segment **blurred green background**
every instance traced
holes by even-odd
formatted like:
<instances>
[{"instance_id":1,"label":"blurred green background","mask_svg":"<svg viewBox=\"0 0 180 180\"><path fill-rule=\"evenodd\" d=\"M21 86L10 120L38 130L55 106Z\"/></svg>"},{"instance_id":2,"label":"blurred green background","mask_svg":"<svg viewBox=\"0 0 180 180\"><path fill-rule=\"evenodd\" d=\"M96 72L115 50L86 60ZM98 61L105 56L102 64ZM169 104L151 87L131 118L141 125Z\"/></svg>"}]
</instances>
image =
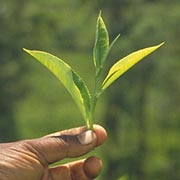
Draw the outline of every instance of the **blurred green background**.
<instances>
[{"instance_id":1,"label":"blurred green background","mask_svg":"<svg viewBox=\"0 0 180 180\"><path fill-rule=\"evenodd\" d=\"M78 126L84 125L81 115L69 94L53 75L45 68L22 51L22 48L44 50L56 55L68 62L85 80L92 92L94 79L93 74L94 70L92 58L92 52L94 41L96 21L99 11L102 10L102 14L110 34L111 41L120 32L121 37L109 56L105 71L105 74L110 66L120 58L135 50L157 44L163 41L166 43L161 49L151 55L129 71L108 89L99 102L96 113L96 123L103 125L107 130L109 137L107 142L100 149L93 152L103 159L104 167L99 180L117 180L121 175L131 180L180 180L180 174L180 50L180 0L174 0L88 0L5 0L0 0L0 142L6 142L40 137L49 133Z\"/></svg>"}]
</instances>

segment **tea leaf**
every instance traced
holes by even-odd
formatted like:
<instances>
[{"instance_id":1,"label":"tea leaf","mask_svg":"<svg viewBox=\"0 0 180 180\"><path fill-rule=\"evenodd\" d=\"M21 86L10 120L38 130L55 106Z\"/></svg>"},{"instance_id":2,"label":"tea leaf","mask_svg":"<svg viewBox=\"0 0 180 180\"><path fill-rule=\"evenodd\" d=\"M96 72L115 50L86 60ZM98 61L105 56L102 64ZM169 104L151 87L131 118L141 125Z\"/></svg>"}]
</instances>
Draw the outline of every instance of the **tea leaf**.
<instances>
[{"instance_id":1,"label":"tea leaf","mask_svg":"<svg viewBox=\"0 0 180 180\"><path fill-rule=\"evenodd\" d=\"M98 72L102 69L103 65L108 53L109 47L109 37L108 32L106 28L105 24L101 16L101 13L100 13L97 20L96 31L95 45L94 46L93 55L94 63L96 68L96 72Z\"/></svg>"},{"instance_id":2,"label":"tea leaf","mask_svg":"<svg viewBox=\"0 0 180 180\"><path fill-rule=\"evenodd\" d=\"M118 34L114 40L112 42L109 48L108 52L109 54L109 52L116 42L119 38L120 36L120 34Z\"/></svg>"},{"instance_id":3,"label":"tea leaf","mask_svg":"<svg viewBox=\"0 0 180 180\"><path fill-rule=\"evenodd\" d=\"M64 61L53 55L42 51L38 51L32 50L32 51L25 49L24 49L26 52L32 56L41 63L49 69L62 83L71 95L79 108L85 120L89 127L90 105L91 98L89 92L86 86L80 76L67 64Z\"/></svg>"},{"instance_id":4,"label":"tea leaf","mask_svg":"<svg viewBox=\"0 0 180 180\"><path fill-rule=\"evenodd\" d=\"M136 51L121 59L111 67L107 76L102 84L102 91L103 91L118 78L123 74L130 68L133 66L145 57L162 46L165 43L161 43L161 44L156 46L150 47Z\"/></svg>"}]
</instances>

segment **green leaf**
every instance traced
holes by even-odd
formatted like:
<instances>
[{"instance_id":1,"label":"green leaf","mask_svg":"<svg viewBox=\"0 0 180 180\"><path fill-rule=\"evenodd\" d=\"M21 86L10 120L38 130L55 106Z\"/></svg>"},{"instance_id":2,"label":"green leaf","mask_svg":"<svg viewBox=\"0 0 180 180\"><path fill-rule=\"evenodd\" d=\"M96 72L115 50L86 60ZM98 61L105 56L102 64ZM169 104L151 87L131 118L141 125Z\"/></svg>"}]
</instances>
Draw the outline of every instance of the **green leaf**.
<instances>
[{"instance_id":1,"label":"green leaf","mask_svg":"<svg viewBox=\"0 0 180 180\"><path fill-rule=\"evenodd\" d=\"M53 55L42 51L38 51L32 50L32 51L25 49L24 48L25 51L36 59L50 70L62 83L71 95L79 108L83 116L86 121L88 126L91 126L89 125L90 109L90 104L91 98L88 90L86 86L80 76L67 64L64 61Z\"/></svg>"},{"instance_id":2,"label":"green leaf","mask_svg":"<svg viewBox=\"0 0 180 180\"><path fill-rule=\"evenodd\" d=\"M121 59L116 63L113 65L109 71L107 76L102 84L102 91L103 91L117 79L129 69L145 57L162 46L165 43L161 43L161 44L156 46L150 47L136 51Z\"/></svg>"},{"instance_id":3,"label":"green leaf","mask_svg":"<svg viewBox=\"0 0 180 180\"><path fill-rule=\"evenodd\" d=\"M109 54L109 52L112 48L118 39L119 39L120 35L119 33L114 40L112 42L109 48L108 52Z\"/></svg>"},{"instance_id":4,"label":"green leaf","mask_svg":"<svg viewBox=\"0 0 180 180\"><path fill-rule=\"evenodd\" d=\"M101 16L101 12L100 12L97 20L96 31L95 45L94 46L93 55L94 63L96 68L96 72L98 72L102 69L103 65L108 53L109 47L109 37L108 32L106 28L105 24Z\"/></svg>"}]
</instances>

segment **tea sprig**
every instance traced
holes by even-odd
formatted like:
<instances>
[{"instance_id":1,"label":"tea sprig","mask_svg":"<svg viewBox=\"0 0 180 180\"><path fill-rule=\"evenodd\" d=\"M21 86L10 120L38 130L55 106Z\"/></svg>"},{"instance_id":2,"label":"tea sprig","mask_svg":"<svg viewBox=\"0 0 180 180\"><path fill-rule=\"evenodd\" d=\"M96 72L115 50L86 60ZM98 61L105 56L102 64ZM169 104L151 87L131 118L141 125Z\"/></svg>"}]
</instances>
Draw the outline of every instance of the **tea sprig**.
<instances>
[{"instance_id":1,"label":"tea sprig","mask_svg":"<svg viewBox=\"0 0 180 180\"><path fill-rule=\"evenodd\" d=\"M110 45L109 39L109 35L107 29L100 12L97 21L96 28L96 32L95 43L93 51L93 59L95 67L95 85L93 94L91 96L89 91L86 85L82 79L71 67L71 66L66 63L61 59L49 53L41 51L24 49L24 51L28 53L45 66L58 78L70 94L76 103L85 121L88 128L91 129L93 128L94 118L94 114L97 102L101 94L116 80L129 69L144 58L162 46L164 43L159 44L159 45L146 48L136 51L121 59L116 62L110 69L105 79L101 83L101 73L105 63L108 55L111 49L119 37L119 35L113 40Z\"/></svg>"}]
</instances>

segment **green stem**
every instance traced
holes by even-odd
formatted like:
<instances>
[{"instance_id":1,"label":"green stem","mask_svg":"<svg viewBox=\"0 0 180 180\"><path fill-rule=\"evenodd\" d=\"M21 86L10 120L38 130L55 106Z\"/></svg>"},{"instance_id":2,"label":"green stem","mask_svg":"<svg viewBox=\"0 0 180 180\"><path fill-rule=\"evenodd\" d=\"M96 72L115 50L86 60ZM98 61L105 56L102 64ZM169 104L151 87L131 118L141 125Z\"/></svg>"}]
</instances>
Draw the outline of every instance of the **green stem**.
<instances>
[{"instance_id":1,"label":"green stem","mask_svg":"<svg viewBox=\"0 0 180 180\"><path fill-rule=\"evenodd\" d=\"M91 111L90 120L90 124L89 128L92 130L93 129L94 119L95 109L97 101L97 98L94 96L92 100L91 107Z\"/></svg>"},{"instance_id":2,"label":"green stem","mask_svg":"<svg viewBox=\"0 0 180 180\"><path fill-rule=\"evenodd\" d=\"M92 131L93 127L94 119L95 109L97 102L98 99L100 94L101 88L100 80L99 76L101 72L101 71L100 69L97 73L96 71L95 81L95 85L94 92L92 97L91 108L90 120L89 129L91 129Z\"/></svg>"}]
</instances>

